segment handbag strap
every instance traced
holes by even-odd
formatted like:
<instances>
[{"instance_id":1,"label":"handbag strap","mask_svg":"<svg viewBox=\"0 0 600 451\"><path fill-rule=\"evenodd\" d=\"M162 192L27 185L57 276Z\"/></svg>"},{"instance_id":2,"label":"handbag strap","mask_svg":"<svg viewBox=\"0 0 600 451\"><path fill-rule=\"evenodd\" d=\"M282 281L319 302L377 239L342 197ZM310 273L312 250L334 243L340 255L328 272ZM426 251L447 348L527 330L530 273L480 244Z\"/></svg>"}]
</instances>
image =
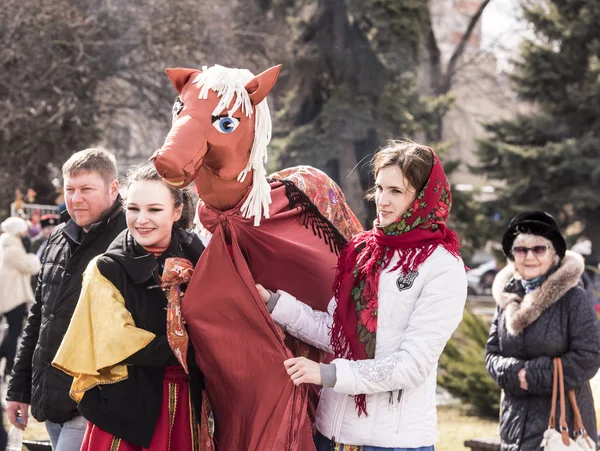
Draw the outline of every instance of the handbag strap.
<instances>
[{"instance_id":1,"label":"handbag strap","mask_svg":"<svg viewBox=\"0 0 600 451\"><path fill-rule=\"evenodd\" d=\"M585 431L583 423L581 414L577 404L576 397L574 390L569 390L568 393L569 400L571 404L572 409L574 413L574 433L577 434Z\"/></svg>"},{"instance_id":2,"label":"handbag strap","mask_svg":"<svg viewBox=\"0 0 600 451\"><path fill-rule=\"evenodd\" d=\"M562 441L565 446L569 446L570 442L568 431L568 426L566 420L566 409L564 387L564 382L562 364L561 358L553 358L554 366L553 391L555 386L558 385L558 390L560 405L559 427L562 438ZM553 402L552 411L554 411L556 406L556 396L553 392Z\"/></svg>"},{"instance_id":3,"label":"handbag strap","mask_svg":"<svg viewBox=\"0 0 600 451\"><path fill-rule=\"evenodd\" d=\"M575 392L574 390L569 390L568 395L571 406L574 413L574 436L576 437L580 434L588 444L592 447L592 443L587 432L583 423L582 417L579 409L577 404Z\"/></svg>"},{"instance_id":4,"label":"handbag strap","mask_svg":"<svg viewBox=\"0 0 600 451\"><path fill-rule=\"evenodd\" d=\"M548 426L549 429L555 429L555 417L557 397L558 385L558 367L556 364L555 360L553 360L553 384L552 393L551 408L549 421Z\"/></svg>"}]
</instances>

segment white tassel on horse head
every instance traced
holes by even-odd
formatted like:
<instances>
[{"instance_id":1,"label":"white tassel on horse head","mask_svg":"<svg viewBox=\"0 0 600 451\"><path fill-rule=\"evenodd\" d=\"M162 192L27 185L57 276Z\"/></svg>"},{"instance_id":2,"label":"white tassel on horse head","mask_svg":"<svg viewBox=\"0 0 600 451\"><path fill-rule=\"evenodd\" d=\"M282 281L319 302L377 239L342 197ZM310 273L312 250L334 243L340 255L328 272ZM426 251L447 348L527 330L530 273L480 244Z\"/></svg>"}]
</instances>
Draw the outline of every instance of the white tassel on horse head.
<instances>
[{"instance_id":1,"label":"white tassel on horse head","mask_svg":"<svg viewBox=\"0 0 600 451\"><path fill-rule=\"evenodd\" d=\"M269 219L269 212L271 201L270 186L266 179L267 147L271 139L272 123L266 98L253 108L252 104L245 86L254 76L251 72L245 69L232 69L216 65L209 68L203 67L203 71L199 74L193 82L202 86L199 98L206 99L208 95L208 90L212 89L221 98L213 113L215 116L226 108L231 115L240 108L247 117L251 116L254 110L256 111L254 127L254 139L247 164L237 177L238 182L242 182L250 171L253 171L253 181L251 190L241 209L245 218L254 217L254 225L258 227L262 216Z\"/></svg>"}]
</instances>

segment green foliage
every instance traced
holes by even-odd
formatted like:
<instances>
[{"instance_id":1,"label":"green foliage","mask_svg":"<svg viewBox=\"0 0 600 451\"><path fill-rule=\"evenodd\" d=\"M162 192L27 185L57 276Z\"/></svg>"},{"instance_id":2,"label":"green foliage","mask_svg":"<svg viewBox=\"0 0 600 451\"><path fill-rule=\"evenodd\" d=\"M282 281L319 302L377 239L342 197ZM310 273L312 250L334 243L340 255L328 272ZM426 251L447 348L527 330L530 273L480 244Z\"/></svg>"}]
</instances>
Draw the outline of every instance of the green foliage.
<instances>
[{"instance_id":1,"label":"green foliage","mask_svg":"<svg viewBox=\"0 0 600 451\"><path fill-rule=\"evenodd\" d=\"M500 389L487 372L484 361L485 347L488 337L489 327L481 318L475 315L467 308L462 322L453 336L449 341L439 361L440 372L438 376L438 384L446 389L452 395L471 407L474 413L485 417L494 418L498 417L500 397Z\"/></svg>"},{"instance_id":2,"label":"green foliage","mask_svg":"<svg viewBox=\"0 0 600 451\"><path fill-rule=\"evenodd\" d=\"M489 240L497 239L499 233L490 223L491 213L485 204L476 199L481 194L478 190L472 191L461 191L453 187L452 192L452 206L449 218L449 226L460 236L460 250L463 261L469 266L474 253L484 247ZM444 171L451 180L453 172L461 165L460 160L450 160L447 155L451 144L448 140L447 142L434 143L430 144L444 163Z\"/></svg>"},{"instance_id":3,"label":"green foliage","mask_svg":"<svg viewBox=\"0 0 600 451\"><path fill-rule=\"evenodd\" d=\"M296 2L296 16L303 20L287 21L295 31L285 68L289 68L289 77L277 84L288 88L280 94L281 103L277 113L278 128L273 137L281 167L307 164L323 169L341 185L354 208L362 201L362 197L373 181L368 171L368 163L375 151L389 139L410 138L418 140L438 136L443 117L452 104L453 96L424 96L420 71L430 17L427 2L420 0L380 0L308 1ZM364 205L368 217L374 213L372 205ZM366 224L373 218L362 218ZM437 74L428 74L432 79Z\"/></svg>"},{"instance_id":4,"label":"green foliage","mask_svg":"<svg viewBox=\"0 0 600 451\"><path fill-rule=\"evenodd\" d=\"M477 200L478 191L461 191L453 189L452 195L453 199L452 208L449 219L449 226L457 233L460 238L460 250L463 260L467 266L471 266L471 260L475 252L485 247L486 243L490 240L497 240L501 235L502 231L497 224L493 222L490 218L493 213L490 209L488 205ZM445 164L445 168L450 165Z\"/></svg>"},{"instance_id":5,"label":"green foliage","mask_svg":"<svg viewBox=\"0 0 600 451\"><path fill-rule=\"evenodd\" d=\"M579 221L596 246L600 246L600 225L597 220L600 215L600 91L600 27L600 3L595 1L573 0L546 0L525 8L525 17L531 24L536 37L525 42L511 76L514 87L523 99L533 103L532 112L509 121L500 121L486 125L491 137L479 143L480 171L489 177L505 182L492 208L501 215L504 226L515 213L529 209L543 209L556 216L563 228Z\"/></svg>"},{"instance_id":6,"label":"green foliage","mask_svg":"<svg viewBox=\"0 0 600 451\"><path fill-rule=\"evenodd\" d=\"M412 64L418 56L420 47L423 42L423 23L428 13L428 3L421 0L349 0L348 7L358 25L371 42L375 50L386 66L394 70L413 70ZM399 66L397 60L402 59L408 64Z\"/></svg>"}]
</instances>

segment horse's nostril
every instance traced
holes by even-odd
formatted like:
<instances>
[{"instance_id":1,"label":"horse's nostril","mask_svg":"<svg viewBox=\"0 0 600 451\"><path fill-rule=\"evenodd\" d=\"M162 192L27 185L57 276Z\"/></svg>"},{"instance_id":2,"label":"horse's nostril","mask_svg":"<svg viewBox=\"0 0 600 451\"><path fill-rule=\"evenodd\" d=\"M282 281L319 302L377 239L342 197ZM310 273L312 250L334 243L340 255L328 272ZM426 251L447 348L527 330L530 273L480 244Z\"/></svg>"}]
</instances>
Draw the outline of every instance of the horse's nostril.
<instances>
[{"instance_id":1,"label":"horse's nostril","mask_svg":"<svg viewBox=\"0 0 600 451\"><path fill-rule=\"evenodd\" d=\"M160 153L160 149L159 149L155 151L151 157L149 157L149 161L153 162L159 157Z\"/></svg>"}]
</instances>

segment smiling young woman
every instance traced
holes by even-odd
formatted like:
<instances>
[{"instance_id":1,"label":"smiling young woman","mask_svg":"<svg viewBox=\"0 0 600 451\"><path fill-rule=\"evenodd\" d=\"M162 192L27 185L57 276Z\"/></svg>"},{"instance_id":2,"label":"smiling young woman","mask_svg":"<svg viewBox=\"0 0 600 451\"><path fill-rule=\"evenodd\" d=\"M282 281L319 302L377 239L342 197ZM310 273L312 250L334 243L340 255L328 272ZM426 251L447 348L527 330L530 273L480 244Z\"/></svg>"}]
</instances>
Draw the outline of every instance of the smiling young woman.
<instances>
[{"instance_id":1,"label":"smiling young woman","mask_svg":"<svg viewBox=\"0 0 600 451\"><path fill-rule=\"evenodd\" d=\"M161 180L152 165L145 165L128 174L127 198L125 202L127 229L115 239L106 253L91 262L85 273L82 293L72 320L53 365L75 377L70 394L79 404L79 409L89 422L82 447L86 451L165 451L174 449L188 451L198 449L202 440L207 442L202 449L212 450L207 421L202 423L202 376L193 358L194 350L188 342L185 326L181 321L180 306L182 295L194 267L204 248L197 236L188 230L193 216L193 207L189 191L176 190Z\"/></svg>"},{"instance_id":2,"label":"smiling young woman","mask_svg":"<svg viewBox=\"0 0 600 451\"><path fill-rule=\"evenodd\" d=\"M173 226L181 217L183 206L174 202L168 186L160 180L143 180L132 182L128 188L126 206L126 216L128 229L136 242L145 248L153 248L166 249L170 243Z\"/></svg>"},{"instance_id":3,"label":"smiling young woman","mask_svg":"<svg viewBox=\"0 0 600 451\"><path fill-rule=\"evenodd\" d=\"M405 450L431 451L437 439L435 394L437 361L447 341L461 320L467 289L465 270L458 251L458 236L445 225L451 203L450 188L439 159L431 148L416 143L392 141L375 155L372 165L376 184L367 197L375 201L378 214L372 230L356 235L340 255L333 296L327 312L316 311L286 292L269 293L262 285L257 287L275 322L291 334L336 356L330 365L319 364L302 357L286 360L284 365L294 385L309 383L323 386L317 414L315 444L318 451L360 449L364 451Z\"/></svg>"}]
</instances>

